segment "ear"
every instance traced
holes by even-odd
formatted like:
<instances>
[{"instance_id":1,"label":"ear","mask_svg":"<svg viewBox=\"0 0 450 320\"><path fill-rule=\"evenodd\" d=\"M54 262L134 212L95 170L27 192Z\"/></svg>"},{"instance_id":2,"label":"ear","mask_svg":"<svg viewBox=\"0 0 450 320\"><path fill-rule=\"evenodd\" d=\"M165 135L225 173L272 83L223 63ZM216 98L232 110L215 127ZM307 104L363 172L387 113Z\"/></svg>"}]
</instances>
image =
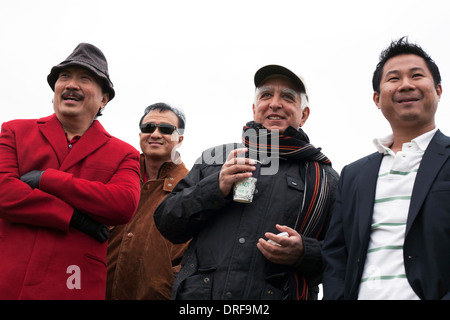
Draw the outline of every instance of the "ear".
<instances>
[{"instance_id":1,"label":"ear","mask_svg":"<svg viewBox=\"0 0 450 320\"><path fill-rule=\"evenodd\" d=\"M256 110L254 103L252 106L253 116L253 120L255 117L255 110L256 112L255 108Z\"/></svg>"},{"instance_id":2,"label":"ear","mask_svg":"<svg viewBox=\"0 0 450 320\"><path fill-rule=\"evenodd\" d=\"M178 145L178 147L181 146L182 143L184 139L184 136L183 135L179 135L177 147Z\"/></svg>"},{"instance_id":3,"label":"ear","mask_svg":"<svg viewBox=\"0 0 450 320\"><path fill-rule=\"evenodd\" d=\"M440 98L442 94L442 88L441 84L438 84L436 88L437 95L438 95L440 101Z\"/></svg>"},{"instance_id":4,"label":"ear","mask_svg":"<svg viewBox=\"0 0 450 320\"><path fill-rule=\"evenodd\" d=\"M302 127L305 123L309 116L310 112L310 111L309 107L305 107L302 111L302 117L300 121L299 127Z\"/></svg>"},{"instance_id":5,"label":"ear","mask_svg":"<svg viewBox=\"0 0 450 320\"><path fill-rule=\"evenodd\" d=\"M104 93L102 96L101 103L102 107L100 108L104 108L109 101L109 93Z\"/></svg>"},{"instance_id":6,"label":"ear","mask_svg":"<svg viewBox=\"0 0 450 320\"><path fill-rule=\"evenodd\" d=\"M376 105L378 109L381 109L380 102L380 95L375 91L373 94L373 100Z\"/></svg>"}]
</instances>

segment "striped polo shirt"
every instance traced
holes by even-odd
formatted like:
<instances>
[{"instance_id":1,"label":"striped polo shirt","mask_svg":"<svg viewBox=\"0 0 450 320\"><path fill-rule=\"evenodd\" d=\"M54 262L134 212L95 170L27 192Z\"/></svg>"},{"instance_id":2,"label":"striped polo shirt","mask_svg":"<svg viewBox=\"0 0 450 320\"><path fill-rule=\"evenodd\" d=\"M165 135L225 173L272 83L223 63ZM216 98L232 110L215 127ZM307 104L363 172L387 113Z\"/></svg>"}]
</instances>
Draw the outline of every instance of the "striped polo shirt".
<instances>
[{"instance_id":1,"label":"striped polo shirt","mask_svg":"<svg viewBox=\"0 0 450 320\"><path fill-rule=\"evenodd\" d=\"M389 299L406 300L419 299L411 287L406 277L403 256L403 247L405 235L406 224L413 187L419 166L425 151L438 128L434 129L402 145L402 150L395 154L389 147L393 142L393 135L380 139L375 139L374 143L380 153L384 155L381 164L378 177L372 221L369 246L360 285L358 299L367 299L385 300Z\"/></svg>"}]
</instances>

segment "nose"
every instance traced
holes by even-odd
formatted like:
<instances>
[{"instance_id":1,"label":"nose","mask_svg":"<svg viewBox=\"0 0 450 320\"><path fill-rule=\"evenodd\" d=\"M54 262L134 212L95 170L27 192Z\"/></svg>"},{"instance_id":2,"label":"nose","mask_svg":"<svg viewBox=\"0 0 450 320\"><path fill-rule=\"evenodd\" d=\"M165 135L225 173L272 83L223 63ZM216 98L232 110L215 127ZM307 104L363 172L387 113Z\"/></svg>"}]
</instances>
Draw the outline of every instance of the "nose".
<instances>
[{"instance_id":1,"label":"nose","mask_svg":"<svg viewBox=\"0 0 450 320\"><path fill-rule=\"evenodd\" d=\"M407 91L414 90L415 88L415 86L411 78L407 77L403 77L402 76L400 85L398 89L400 90L398 91Z\"/></svg>"},{"instance_id":2,"label":"nose","mask_svg":"<svg viewBox=\"0 0 450 320\"><path fill-rule=\"evenodd\" d=\"M162 137L162 135L159 130L159 126L158 128L157 126L154 132L150 134L150 137L153 139L157 139Z\"/></svg>"},{"instance_id":3,"label":"nose","mask_svg":"<svg viewBox=\"0 0 450 320\"><path fill-rule=\"evenodd\" d=\"M277 110L283 107L281 97L277 94L275 94L270 102L269 107L269 108L273 110Z\"/></svg>"},{"instance_id":4,"label":"nose","mask_svg":"<svg viewBox=\"0 0 450 320\"><path fill-rule=\"evenodd\" d=\"M66 85L66 89L69 90L76 90L80 89L79 83L75 77L71 77L67 82Z\"/></svg>"}]
</instances>

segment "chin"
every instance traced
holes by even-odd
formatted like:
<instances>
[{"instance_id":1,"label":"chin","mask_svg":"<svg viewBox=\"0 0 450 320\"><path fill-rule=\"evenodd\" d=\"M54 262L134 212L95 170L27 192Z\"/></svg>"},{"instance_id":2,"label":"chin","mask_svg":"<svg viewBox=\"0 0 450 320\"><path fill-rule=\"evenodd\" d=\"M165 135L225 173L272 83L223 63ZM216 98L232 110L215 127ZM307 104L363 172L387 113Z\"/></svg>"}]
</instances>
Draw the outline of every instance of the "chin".
<instances>
[{"instance_id":1,"label":"chin","mask_svg":"<svg viewBox=\"0 0 450 320\"><path fill-rule=\"evenodd\" d=\"M267 129L271 131L275 130L279 130L279 132L284 132L282 131L286 130L287 126L275 125L266 125L268 126L263 126Z\"/></svg>"}]
</instances>

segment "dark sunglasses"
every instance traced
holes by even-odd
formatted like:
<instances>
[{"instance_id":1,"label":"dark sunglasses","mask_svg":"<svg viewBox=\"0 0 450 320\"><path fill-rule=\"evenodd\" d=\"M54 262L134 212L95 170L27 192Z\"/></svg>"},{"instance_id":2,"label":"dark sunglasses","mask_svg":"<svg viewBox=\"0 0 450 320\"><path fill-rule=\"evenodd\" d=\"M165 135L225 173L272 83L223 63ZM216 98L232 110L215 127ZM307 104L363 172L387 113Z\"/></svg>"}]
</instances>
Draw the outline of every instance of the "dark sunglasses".
<instances>
[{"instance_id":1,"label":"dark sunglasses","mask_svg":"<svg viewBox=\"0 0 450 320\"><path fill-rule=\"evenodd\" d=\"M179 133L178 129L174 126L169 124L161 123L163 124L158 124L150 122L151 123L145 123L140 125L140 129L142 133L152 133L157 129L155 128L159 128L159 132L162 134L171 135L175 130Z\"/></svg>"}]
</instances>

